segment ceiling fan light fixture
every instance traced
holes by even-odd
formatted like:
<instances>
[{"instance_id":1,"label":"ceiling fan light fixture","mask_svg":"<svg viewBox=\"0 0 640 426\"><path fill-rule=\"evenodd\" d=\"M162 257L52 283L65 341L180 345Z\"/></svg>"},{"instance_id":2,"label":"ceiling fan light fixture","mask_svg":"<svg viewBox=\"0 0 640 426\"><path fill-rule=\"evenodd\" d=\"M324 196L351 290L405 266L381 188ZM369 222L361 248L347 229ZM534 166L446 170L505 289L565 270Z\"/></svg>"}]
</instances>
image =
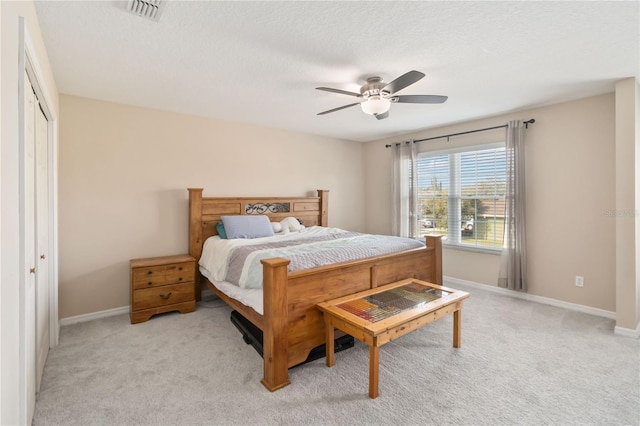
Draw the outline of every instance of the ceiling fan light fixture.
<instances>
[{"instance_id":1,"label":"ceiling fan light fixture","mask_svg":"<svg viewBox=\"0 0 640 426\"><path fill-rule=\"evenodd\" d=\"M359 105L364 113L375 116L376 119L381 120L387 118L391 103L426 104L438 104L443 103L447 100L447 96L433 95L396 95L397 92L415 83L424 77L424 73L414 70L404 74L387 84L379 77L371 77L367 78L367 83L360 87L360 93L351 92L339 89L335 89L326 87L315 87L319 90L351 96L358 98L358 101L322 112L316 115L323 115Z\"/></svg>"},{"instance_id":2,"label":"ceiling fan light fixture","mask_svg":"<svg viewBox=\"0 0 640 426\"><path fill-rule=\"evenodd\" d=\"M373 115L382 114L390 110L390 101L386 99L379 96L371 96L364 102L360 104L362 111L369 115Z\"/></svg>"}]
</instances>

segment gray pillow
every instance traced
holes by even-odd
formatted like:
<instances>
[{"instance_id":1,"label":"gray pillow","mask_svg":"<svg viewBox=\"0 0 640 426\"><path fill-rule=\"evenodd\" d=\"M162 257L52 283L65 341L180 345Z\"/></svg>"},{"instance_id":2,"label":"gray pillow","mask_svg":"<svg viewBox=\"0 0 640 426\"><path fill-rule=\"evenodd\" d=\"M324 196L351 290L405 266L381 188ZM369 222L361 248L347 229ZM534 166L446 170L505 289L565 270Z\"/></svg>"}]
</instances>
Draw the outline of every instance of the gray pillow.
<instances>
[{"instance_id":1,"label":"gray pillow","mask_svg":"<svg viewBox=\"0 0 640 426\"><path fill-rule=\"evenodd\" d=\"M234 216L220 216L228 239L249 239L262 237L273 236L274 234L272 226L267 215L236 215Z\"/></svg>"}]
</instances>

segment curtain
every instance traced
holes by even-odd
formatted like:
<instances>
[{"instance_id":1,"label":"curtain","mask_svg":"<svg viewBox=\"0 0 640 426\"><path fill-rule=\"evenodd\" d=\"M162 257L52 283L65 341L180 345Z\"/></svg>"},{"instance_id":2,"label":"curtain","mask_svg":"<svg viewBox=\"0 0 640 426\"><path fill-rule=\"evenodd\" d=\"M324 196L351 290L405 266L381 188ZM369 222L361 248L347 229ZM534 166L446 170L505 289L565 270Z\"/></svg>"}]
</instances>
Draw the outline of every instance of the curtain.
<instances>
[{"instance_id":1,"label":"curtain","mask_svg":"<svg viewBox=\"0 0 640 426\"><path fill-rule=\"evenodd\" d=\"M412 139L411 141L394 145L393 150L393 177L392 200L392 231L393 235L408 237L417 237L417 231L416 203L417 195L416 146Z\"/></svg>"},{"instance_id":2,"label":"curtain","mask_svg":"<svg viewBox=\"0 0 640 426\"><path fill-rule=\"evenodd\" d=\"M524 126L523 121L509 121L506 130L506 151L507 169L505 203L505 224L504 247L501 262L501 267L498 282L499 286L518 291L527 292L526 277L526 247L525 224L525 173L524 144Z\"/></svg>"}]
</instances>

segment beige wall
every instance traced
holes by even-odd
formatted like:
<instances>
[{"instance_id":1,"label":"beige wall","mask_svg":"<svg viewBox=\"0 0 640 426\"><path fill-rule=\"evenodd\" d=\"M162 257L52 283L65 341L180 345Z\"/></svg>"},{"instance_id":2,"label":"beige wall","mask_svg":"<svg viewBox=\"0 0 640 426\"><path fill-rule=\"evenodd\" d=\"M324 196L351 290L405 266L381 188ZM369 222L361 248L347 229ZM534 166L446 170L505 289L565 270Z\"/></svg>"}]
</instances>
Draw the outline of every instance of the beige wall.
<instances>
[{"instance_id":1,"label":"beige wall","mask_svg":"<svg viewBox=\"0 0 640 426\"><path fill-rule=\"evenodd\" d=\"M425 131L409 136L416 139L505 124L508 120L533 118L537 121L526 132L526 152L528 260L528 293L615 312L616 304L615 219L607 213L616 209L615 136L615 100L613 94L600 96ZM391 231L391 172L392 152L384 144L409 139L405 137L388 139L365 144L365 159L367 231L386 234ZM444 275L496 286L500 256L450 249L444 249ZM502 129L431 142L418 143L419 150L436 150L448 147L486 143L504 140L504 130ZM575 275L584 276L584 288L575 287Z\"/></svg>"},{"instance_id":2,"label":"beige wall","mask_svg":"<svg viewBox=\"0 0 640 426\"><path fill-rule=\"evenodd\" d=\"M315 195L315 189L329 189L329 226L364 231L363 156L361 143L318 137L266 128L109 103L71 96L60 95L61 123L60 132L59 199L60 241L59 310L61 318L126 306L130 304L128 260L134 258L184 253L188 250L188 187L203 187L205 196L296 196Z\"/></svg>"},{"instance_id":3,"label":"beige wall","mask_svg":"<svg viewBox=\"0 0 640 426\"><path fill-rule=\"evenodd\" d=\"M29 1L16 2L0 1L0 48L1 52L0 85L1 100L0 133L0 207L0 344L0 424L20 424L30 422L26 417L26 402L19 389L21 371L20 358L20 320L22 309L20 305L20 276L24 271L19 269L19 249L20 245L19 222L19 105L18 82L21 71L18 63L19 35L19 17L24 18L26 34L30 42L34 64L38 72L38 78L54 117L58 115L58 97L56 85L51 71L33 3Z\"/></svg>"}]
</instances>

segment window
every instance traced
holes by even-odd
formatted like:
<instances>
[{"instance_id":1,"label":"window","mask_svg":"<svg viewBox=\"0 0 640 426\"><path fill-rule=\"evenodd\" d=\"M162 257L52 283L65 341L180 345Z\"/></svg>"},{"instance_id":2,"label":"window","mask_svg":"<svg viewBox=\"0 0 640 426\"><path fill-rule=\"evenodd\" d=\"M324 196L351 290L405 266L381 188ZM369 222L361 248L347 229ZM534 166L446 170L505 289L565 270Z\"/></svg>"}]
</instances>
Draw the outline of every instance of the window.
<instances>
[{"instance_id":1,"label":"window","mask_svg":"<svg viewBox=\"0 0 640 426\"><path fill-rule=\"evenodd\" d=\"M502 249L504 228L506 180L506 157L504 145L498 147L494 145L470 150L419 154L416 161L417 181L417 208L418 232L420 236L428 234L445 235L444 244L491 249Z\"/></svg>"}]
</instances>

